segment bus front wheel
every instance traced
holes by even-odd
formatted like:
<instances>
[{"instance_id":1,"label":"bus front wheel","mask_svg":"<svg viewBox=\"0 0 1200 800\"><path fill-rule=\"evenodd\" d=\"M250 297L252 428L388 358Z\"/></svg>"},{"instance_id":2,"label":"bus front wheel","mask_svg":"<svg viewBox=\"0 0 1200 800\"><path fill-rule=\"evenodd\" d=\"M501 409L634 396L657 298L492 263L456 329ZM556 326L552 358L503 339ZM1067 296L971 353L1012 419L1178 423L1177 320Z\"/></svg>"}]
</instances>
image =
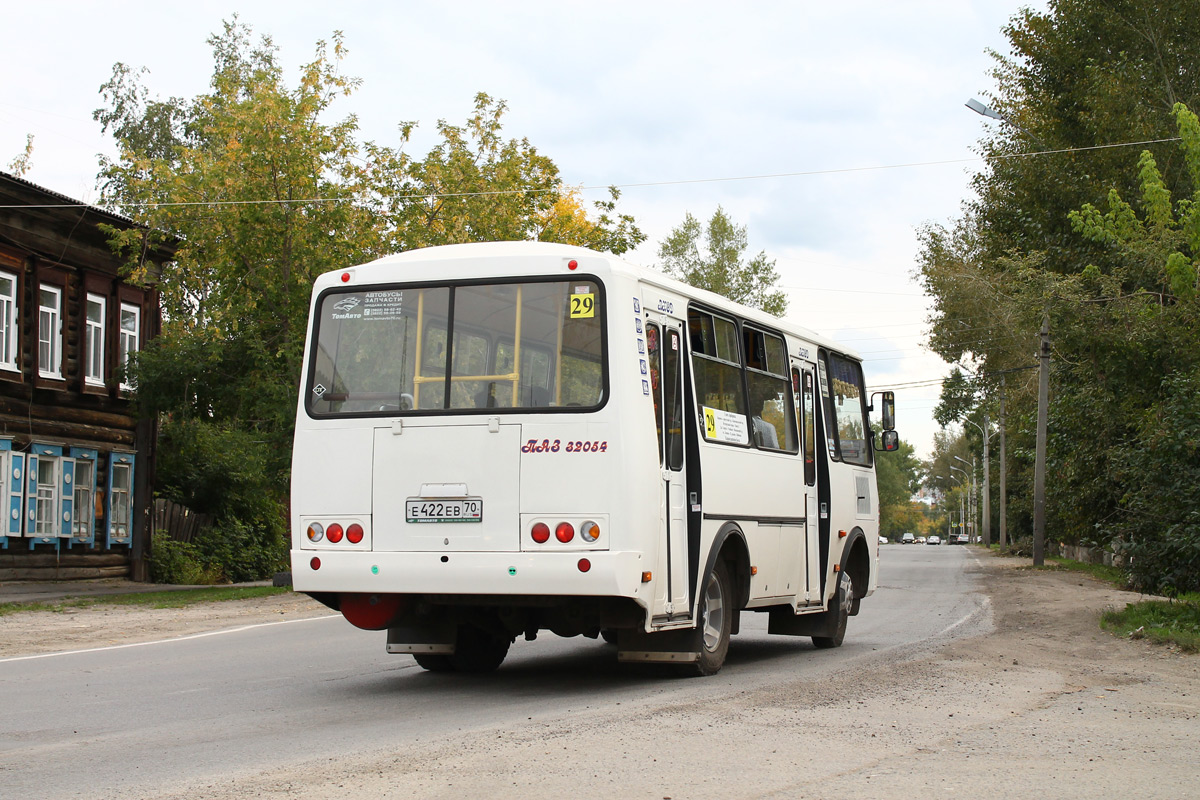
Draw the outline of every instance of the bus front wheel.
<instances>
[{"instance_id":1,"label":"bus front wheel","mask_svg":"<svg viewBox=\"0 0 1200 800\"><path fill-rule=\"evenodd\" d=\"M688 666L690 674L704 676L716 674L721 668L726 658L730 640L733 615L733 586L727 563L719 558L705 582L700 604L699 644L697 661Z\"/></svg>"}]
</instances>

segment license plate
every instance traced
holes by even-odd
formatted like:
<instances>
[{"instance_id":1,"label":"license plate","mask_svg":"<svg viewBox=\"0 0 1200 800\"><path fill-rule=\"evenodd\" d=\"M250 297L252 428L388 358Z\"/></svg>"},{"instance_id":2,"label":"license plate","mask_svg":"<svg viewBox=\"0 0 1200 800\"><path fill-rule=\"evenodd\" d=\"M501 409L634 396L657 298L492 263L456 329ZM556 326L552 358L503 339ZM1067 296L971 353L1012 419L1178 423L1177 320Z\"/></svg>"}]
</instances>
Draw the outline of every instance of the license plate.
<instances>
[{"instance_id":1,"label":"license plate","mask_svg":"<svg viewBox=\"0 0 1200 800\"><path fill-rule=\"evenodd\" d=\"M406 501L406 521L410 523L477 523L482 521L482 498L478 497L444 499L432 498L411 498Z\"/></svg>"}]
</instances>

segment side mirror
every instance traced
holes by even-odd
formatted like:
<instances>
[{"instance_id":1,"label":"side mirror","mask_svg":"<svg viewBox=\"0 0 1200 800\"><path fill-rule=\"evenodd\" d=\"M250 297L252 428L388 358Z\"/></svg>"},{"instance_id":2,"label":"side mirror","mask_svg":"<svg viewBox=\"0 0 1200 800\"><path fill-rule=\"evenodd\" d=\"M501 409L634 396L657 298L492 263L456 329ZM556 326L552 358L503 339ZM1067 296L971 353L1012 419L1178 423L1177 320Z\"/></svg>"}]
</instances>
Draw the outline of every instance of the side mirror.
<instances>
[{"instance_id":1,"label":"side mirror","mask_svg":"<svg viewBox=\"0 0 1200 800\"><path fill-rule=\"evenodd\" d=\"M881 433L881 450L885 452L892 452L899 449L899 435L897 431L893 430L886 430Z\"/></svg>"},{"instance_id":2,"label":"side mirror","mask_svg":"<svg viewBox=\"0 0 1200 800\"><path fill-rule=\"evenodd\" d=\"M882 426L885 431L893 431L895 427L895 407L894 392L890 391L886 391L882 393Z\"/></svg>"}]
</instances>

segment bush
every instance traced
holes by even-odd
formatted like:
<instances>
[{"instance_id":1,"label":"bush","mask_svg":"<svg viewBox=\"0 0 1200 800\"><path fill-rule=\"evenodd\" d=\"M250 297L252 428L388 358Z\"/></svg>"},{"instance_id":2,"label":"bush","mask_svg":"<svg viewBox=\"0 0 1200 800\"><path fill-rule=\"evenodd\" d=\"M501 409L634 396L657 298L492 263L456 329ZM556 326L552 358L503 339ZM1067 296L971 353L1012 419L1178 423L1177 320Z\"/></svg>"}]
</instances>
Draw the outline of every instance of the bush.
<instances>
[{"instance_id":1,"label":"bush","mask_svg":"<svg viewBox=\"0 0 1200 800\"><path fill-rule=\"evenodd\" d=\"M158 531L154 538L148 560L150 569L151 580L156 583L187 585L213 584L219 582L219 575L215 575L205 564L198 548L195 544L177 541L168 537L165 531Z\"/></svg>"},{"instance_id":2,"label":"bush","mask_svg":"<svg viewBox=\"0 0 1200 800\"><path fill-rule=\"evenodd\" d=\"M199 556L213 570L218 570L226 581L236 583L267 579L285 567L288 550L287 543L280 530L259 527L233 519L226 519L201 532L197 537L195 543Z\"/></svg>"},{"instance_id":3,"label":"bush","mask_svg":"<svg viewBox=\"0 0 1200 800\"><path fill-rule=\"evenodd\" d=\"M1168 596L1200 591L1200 373L1168 375L1162 382L1162 401L1144 412L1137 436L1121 450L1118 460L1127 489L1122 503L1124 518L1106 528L1114 541L1122 542L1121 552L1130 557L1131 582L1138 590Z\"/></svg>"},{"instance_id":4,"label":"bush","mask_svg":"<svg viewBox=\"0 0 1200 800\"><path fill-rule=\"evenodd\" d=\"M189 552L207 573L229 582L244 582L269 578L284 565L287 556L285 482L272 468L271 445L258 434L208 420L169 419L161 427L157 468L157 487L160 494L217 520L211 527L197 535Z\"/></svg>"}]
</instances>

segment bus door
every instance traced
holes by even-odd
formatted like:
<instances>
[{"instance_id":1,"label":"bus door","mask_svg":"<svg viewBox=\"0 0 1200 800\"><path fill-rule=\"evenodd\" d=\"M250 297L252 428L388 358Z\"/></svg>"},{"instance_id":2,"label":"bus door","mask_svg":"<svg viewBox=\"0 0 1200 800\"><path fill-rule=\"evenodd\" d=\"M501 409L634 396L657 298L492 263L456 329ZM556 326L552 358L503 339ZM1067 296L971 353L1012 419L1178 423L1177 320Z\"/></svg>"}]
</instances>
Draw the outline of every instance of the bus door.
<instances>
[{"instance_id":1,"label":"bus door","mask_svg":"<svg viewBox=\"0 0 1200 800\"><path fill-rule=\"evenodd\" d=\"M804 461L803 486L798 488L804 495L805 532L800 559L804 566L804 577L796 592L798 603L821 604L819 539L820 533L817 486L816 415L814 364L793 358L791 374L796 410L796 418L800 430L801 452Z\"/></svg>"},{"instance_id":2,"label":"bus door","mask_svg":"<svg viewBox=\"0 0 1200 800\"><path fill-rule=\"evenodd\" d=\"M687 513L683 405L684 341L680 323L666 316L647 313L646 340L651 392L654 404L660 461L660 528L662 540L656 571L666 578L657 582L654 607L655 615L667 621L690 618L690 607L688 586Z\"/></svg>"}]
</instances>

